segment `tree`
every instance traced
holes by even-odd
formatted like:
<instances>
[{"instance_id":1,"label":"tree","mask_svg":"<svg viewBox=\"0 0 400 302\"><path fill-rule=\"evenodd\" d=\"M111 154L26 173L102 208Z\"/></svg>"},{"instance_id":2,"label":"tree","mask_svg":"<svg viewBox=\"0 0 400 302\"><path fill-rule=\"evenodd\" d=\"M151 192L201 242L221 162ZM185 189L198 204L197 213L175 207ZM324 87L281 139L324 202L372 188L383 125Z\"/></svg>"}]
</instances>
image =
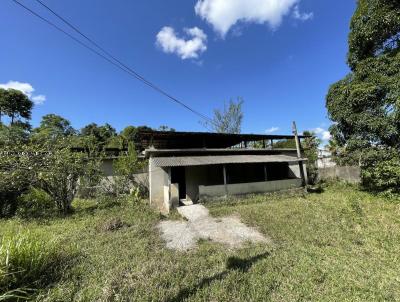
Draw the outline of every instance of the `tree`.
<instances>
[{"instance_id":1,"label":"tree","mask_svg":"<svg viewBox=\"0 0 400 302\"><path fill-rule=\"evenodd\" d=\"M165 125L161 125L158 129L158 131L174 132L177 131L173 128L169 128L171 127Z\"/></svg>"},{"instance_id":2,"label":"tree","mask_svg":"<svg viewBox=\"0 0 400 302\"><path fill-rule=\"evenodd\" d=\"M76 130L72 127L70 122L64 118L58 115L52 114L48 114L43 116L39 127L34 129L33 139L40 140L38 141L56 140L65 137L71 136L76 134Z\"/></svg>"},{"instance_id":3,"label":"tree","mask_svg":"<svg viewBox=\"0 0 400 302\"><path fill-rule=\"evenodd\" d=\"M25 122L17 121L19 122L16 122L12 125L8 126L3 124L0 124L0 146L21 144L23 143L27 143L29 140L31 127L29 123Z\"/></svg>"},{"instance_id":4,"label":"tree","mask_svg":"<svg viewBox=\"0 0 400 302\"><path fill-rule=\"evenodd\" d=\"M7 113L5 113L6 96L6 90L2 88L0 88L0 124L2 124L2 115Z\"/></svg>"},{"instance_id":5,"label":"tree","mask_svg":"<svg viewBox=\"0 0 400 302\"><path fill-rule=\"evenodd\" d=\"M318 158L318 149L321 142L314 133L309 131L304 131L304 133L303 134L307 137L303 140L302 145L302 149L303 147L305 157L308 159L307 164L307 171L309 182L313 184L314 183L316 182L318 174L318 168L317 164Z\"/></svg>"},{"instance_id":6,"label":"tree","mask_svg":"<svg viewBox=\"0 0 400 302\"><path fill-rule=\"evenodd\" d=\"M222 111L218 109L214 109L214 116L211 122L205 122L205 126L215 132L220 133L228 133L237 134L241 133L241 128L243 117L242 106L244 102L241 98L238 98L236 103L232 100L229 101L229 105L224 104L224 108Z\"/></svg>"},{"instance_id":7,"label":"tree","mask_svg":"<svg viewBox=\"0 0 400 302\"><path fill-rule=\"evenodd\" d=\"M123 140L124 148L128 148L129 143L134 143L137 147L140 144L138 134L141 131L153 131L153 129L147 126L140 126L136 127L132 126L127 126L127 127L123 129L120 133L120 137L121 136Z\"/></svg>"},{"instance_id":8,"label":"tree","mask_svg":"<svg viewBox=\"0 0 400 302\"><path fill-rule=\"evenodd\" d=\"M72 202L78 190L78 179L85 176L86 166L89 160L87 154L71 151L71 146L69 142L63 140L58 143L49 145L48 150L51 152L47 152L43 158L43 168L36 174L36 186L45 191L54 201L59 211L64 214L69 214L72 210Z\"/></svg>"},{"instance_id":9,"label":"tree","mask_svg":"<svg viewBox=\"0 0 400 302\"><path fill-rule=\"evenodd\" d=\"M1 100L2 112L6 115L10 117L12 126L16 121L16 120L21 118L29 120L31 117L31 112L33 107L33 103L25 94L18 90L12 89L2 90L0 98Z\"/></svg>"},{"instance_id":10,"label":"tree","mask_svg":"<svg viewBox=\"0 0 400 302\"><path fill-rule=\"evenodd\" d=\"M359 0L357 9L351 21L349 41L348 63L351 69L351 73L341 80L331 86L327 96L327 107L330 119L335 123L330 130L340 152L341 161L347 164L361 164L363 184L371 188L379 189L385 187L378 184L382 181L379 175L385 174L389 179L391 174L395 179L398 172L374 173L374 169L389 166L383 163L388 161L387 154L397 154L400 147L400 9L400 2L396 0ZM396 188L400 187L399 181Z\"/></svg>"},{"instance_id":11,"label":"tree","mask_svg":"<svg viewBox=\"0 0 400 302\"><path fill-rule=\"evenodd\" d=\"M81 135L84 136L89 136L93 137L98 144L102 146L106 146L112 137L116 136L117 134L116 130L110 125L107 122L104 126L99 126L95 123L92 123L88 125L81 129Z\"/></svg>"},{"instance_id":12,"label":"tree","mask_svg":"<svg viewBox=\"0 0 400 302\"><path fill-rule=\"evenodd\" d=\"M29 145L16 142L9 144L1 146L0 159L0 218L14 215L17 208L17 201L19 197L29 189L35 178L35 171L40 170L41 153L37 153L39 150L31 148Z\"/></svg>"}]
</instances>

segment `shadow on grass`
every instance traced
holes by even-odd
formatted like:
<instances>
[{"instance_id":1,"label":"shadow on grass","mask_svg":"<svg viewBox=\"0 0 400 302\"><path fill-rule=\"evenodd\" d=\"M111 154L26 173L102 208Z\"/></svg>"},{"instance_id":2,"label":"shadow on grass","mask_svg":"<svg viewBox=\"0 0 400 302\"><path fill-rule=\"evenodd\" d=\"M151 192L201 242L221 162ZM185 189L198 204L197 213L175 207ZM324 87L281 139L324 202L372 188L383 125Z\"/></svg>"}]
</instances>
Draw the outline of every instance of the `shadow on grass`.
<instances>
[{"instance_id":1,"label":"shadow on grass","mask_svg":"<svg viewBox=\"0 0 400 302\"><path fill-rule=\"evenodd\" d=\"M256 263L261 260L267 258L270 254L270 252L266 252L247 259L244 259L236 257L229 257L226 262L226 270L225 270L210 277L202 279L199 283L191 287L184 288L174 297L165 301L171 302L175 302L182 301L194 295L198 291L205 287L209 286L213 281L219 280L223 280L230 272L237 271L244 273L248 272L251 267Z\"/></svg>"}]
</instances>

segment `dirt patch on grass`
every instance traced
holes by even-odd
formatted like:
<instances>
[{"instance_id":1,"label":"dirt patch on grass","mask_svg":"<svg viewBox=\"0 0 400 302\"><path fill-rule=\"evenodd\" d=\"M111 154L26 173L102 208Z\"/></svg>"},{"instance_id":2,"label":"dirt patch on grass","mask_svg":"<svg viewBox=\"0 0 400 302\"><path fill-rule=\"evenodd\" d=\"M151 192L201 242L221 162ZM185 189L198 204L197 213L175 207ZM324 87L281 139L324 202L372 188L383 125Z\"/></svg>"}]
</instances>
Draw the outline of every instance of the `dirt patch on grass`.
<instances>
[{"instance_id":1,"label":"dirt patch on grass","mask_svg":"<svg viewBox=\"0 0 400 302\"><path fill-rule=\"evenodd\" d=\"M246 242L251 242L255 243L259 242L272 243L271 240L253 228L251 228L242 223L238 217L225 217L216 219L210 216L208 211L203 205L195 205L191 206L178 208L180 214L188 220L186 221L163 221L159 223L158 228L160 230L162 237L165 241L168 248L180 251L185 251L194 248L199 240L209 240L221 243L233 248L239 247Z\"/></svg>"}]
</instances>

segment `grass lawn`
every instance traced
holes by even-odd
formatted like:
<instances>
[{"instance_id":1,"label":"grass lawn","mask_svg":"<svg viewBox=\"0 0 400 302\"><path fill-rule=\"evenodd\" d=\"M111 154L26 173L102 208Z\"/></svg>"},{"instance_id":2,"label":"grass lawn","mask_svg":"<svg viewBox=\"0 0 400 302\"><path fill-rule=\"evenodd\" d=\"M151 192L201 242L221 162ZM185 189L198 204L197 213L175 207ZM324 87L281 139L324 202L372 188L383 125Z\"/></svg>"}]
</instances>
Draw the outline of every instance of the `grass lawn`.
<instances>
[{"instance_id":1,"label":"grass lawn","mask_svg":"<svg viewBox=\"0 0 400 302\"><path fill-rule=\"evenodd\" d=\"M213 216L239 215L243 222L255 227L274 241L273 245L248 245L238 250L229 250L224 246L206 241L200 242L198 248L186 253L175 252L166 249L155 228L162 217L148 208L145 204L137 205L128 204L105 209L96 209L92 202L76 202L77 211L72 217L41 222L28 222L16 219L0 221L0 234L5 235L28 232L32 235L58 245L65 251L73 250L70 263L63 269L62 276L54 280L50 286L40 290L37 299L41 301L268 301L400 301L400 204L362 192L351 186L337 184L327 187L322 194L310 194L305 197L259 196L237 201L206 205ZM104 228L116 217L127 225L115 231Z\"/></svg>"}]
</instances>

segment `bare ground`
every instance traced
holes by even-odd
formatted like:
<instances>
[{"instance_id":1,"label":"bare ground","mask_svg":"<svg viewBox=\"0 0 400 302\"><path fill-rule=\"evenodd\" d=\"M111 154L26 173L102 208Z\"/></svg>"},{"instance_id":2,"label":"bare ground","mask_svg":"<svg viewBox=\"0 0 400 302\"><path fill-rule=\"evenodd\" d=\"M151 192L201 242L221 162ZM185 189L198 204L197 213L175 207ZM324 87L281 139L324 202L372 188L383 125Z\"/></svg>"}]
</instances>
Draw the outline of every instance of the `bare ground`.
<instances>
[{"instance_id":1,"label":"bare ground","mask_svg":"<svg viewBox=\"0 0 400 302\"><path fill-rule=\"evenodd\" d=\"M231 248L235 248L239 247L246 242L251 242L255 243L260 242L271 243L271 240L253 228L251 228L242 223L239 218L234 216L219 218L214 218L210 216L208 210L202 205L192 205L178 208L178 212L188 221L164 221L159 223L158 227L162 237L165 241L168 248L180 251L185 251L196 247L198 239L202 239L209 240L227 245Z\"/></svg>"}]
</instances>

